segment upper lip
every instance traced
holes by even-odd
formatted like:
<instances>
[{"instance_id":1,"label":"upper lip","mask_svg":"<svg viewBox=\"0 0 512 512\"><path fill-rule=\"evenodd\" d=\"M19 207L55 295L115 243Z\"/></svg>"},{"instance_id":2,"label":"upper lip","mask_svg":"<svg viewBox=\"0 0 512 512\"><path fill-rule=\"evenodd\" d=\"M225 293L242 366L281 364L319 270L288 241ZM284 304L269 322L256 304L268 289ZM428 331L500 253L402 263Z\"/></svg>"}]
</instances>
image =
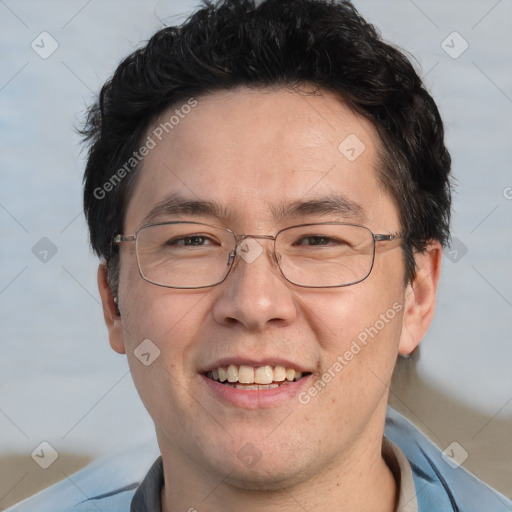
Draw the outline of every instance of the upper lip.
<instances>
[{"instance_id":1,"label":"upper lip","mask_svg":"<svg viewBox=\"0 0 512 512\"><path fill-rule=\"evenodd\" d=\"M219 367L226 367L231 364L236 365L243 365L255 367L270 366L282 366L286 368L291 368L304 373L312 372L312 370L307 368L306 366L296 362L280 358L266 358L257 360L243 357L224 357L206 366L202 371L203 374Z\"/></svg>"}]
</instances>

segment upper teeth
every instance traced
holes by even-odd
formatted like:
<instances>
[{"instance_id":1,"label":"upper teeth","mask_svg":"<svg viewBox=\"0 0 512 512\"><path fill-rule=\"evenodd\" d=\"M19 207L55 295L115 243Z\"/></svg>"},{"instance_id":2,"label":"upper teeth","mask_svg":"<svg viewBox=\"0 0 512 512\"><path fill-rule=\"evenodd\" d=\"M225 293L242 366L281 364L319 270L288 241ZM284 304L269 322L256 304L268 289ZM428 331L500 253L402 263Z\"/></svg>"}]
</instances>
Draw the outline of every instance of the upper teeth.
<instances>
[{"instance_id":1,"label":"upper teeth","mask_svg":"<svg viewBox=\"0 0 512 512\"><path fill-rule=\"evenodd\" d=\"M283 366L272 366L268 365L259 367L254 367L246 365L239 365L231 364L226 367L219 367L207 373L207 376L215 380L222 382L228 381L230 383L234 383L238 382L242 384L269 384L273 382L278 382L298 380L302 377L302 372L296 370L292 368L286 368Z\"/></svg>"}]
</instances>

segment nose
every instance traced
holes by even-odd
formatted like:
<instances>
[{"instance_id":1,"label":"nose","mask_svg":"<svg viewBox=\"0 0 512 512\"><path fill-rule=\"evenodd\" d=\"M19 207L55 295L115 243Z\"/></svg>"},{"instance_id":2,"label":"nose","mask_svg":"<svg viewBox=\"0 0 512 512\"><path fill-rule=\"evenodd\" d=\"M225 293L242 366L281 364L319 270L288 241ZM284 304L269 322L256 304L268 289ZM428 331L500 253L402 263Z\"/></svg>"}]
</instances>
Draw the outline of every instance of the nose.
<instances>
[{"instance_id":1,"label":"nose","mask_svg":"<svg viewBox=\"0 0 512 512\"><path fill-rule=\"evenodd\" d=\"M272 249L273 244L269 241L258 241L253 238L248 238L239 245L237 252L237 259L230 273L224 282L219 285L219 293L213 306L213 316L218 323L228 326L242 326L249 330L254 331L262 330L272 325L277 327L291 324L297 316L297 306L294 299L293 286L284 279L273 256Z\"/></svg>"}]
</instances>

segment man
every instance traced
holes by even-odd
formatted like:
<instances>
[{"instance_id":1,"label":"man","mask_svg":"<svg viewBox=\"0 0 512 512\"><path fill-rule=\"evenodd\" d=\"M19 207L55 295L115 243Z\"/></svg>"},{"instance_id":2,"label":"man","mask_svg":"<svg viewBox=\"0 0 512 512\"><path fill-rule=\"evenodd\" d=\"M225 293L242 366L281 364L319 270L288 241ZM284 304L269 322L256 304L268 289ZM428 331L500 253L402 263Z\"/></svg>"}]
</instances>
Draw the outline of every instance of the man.
<instances>
[{"instance_id":1,"label":"man","mask_svg":"<svg viewBox=\"0 0 512 512\"><path fill-rule=\"evenodd\" d=\"M438 109L409 62L395 49L384 43L349 3L318 0L268 0L255 6L253 1L227 0L201 8L184 26L163 28L142 48L122 62L90 111L85 133L91 143L85 178L85 209L94 250L101 258L98 280L111 347L128 358L135 385L154 422L161 456L141 483L127 480L111 488L107 483L116 464L85 473L81 481L94 479L94 492L72 503L62 503L62 510L200 511L283 511L294 510L379 511L512 510L512 503L460 468L451 469L434 446L386 404L396 357L415 351L433 317L443 244L448 240L450 211L449 159Z\"/></svg>"}]
</instances>

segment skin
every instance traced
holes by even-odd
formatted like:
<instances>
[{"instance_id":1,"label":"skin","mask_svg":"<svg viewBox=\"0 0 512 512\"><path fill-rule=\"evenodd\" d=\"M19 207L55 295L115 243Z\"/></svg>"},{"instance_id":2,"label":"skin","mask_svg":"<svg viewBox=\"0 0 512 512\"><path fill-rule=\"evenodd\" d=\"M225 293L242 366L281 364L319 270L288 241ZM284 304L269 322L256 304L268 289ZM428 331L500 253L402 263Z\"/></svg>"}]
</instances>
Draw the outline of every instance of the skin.
<instances>
[{"instance_id":1,"label":"skin","mask_svg":"<svg viewBox=\"0 0 512 512\"><path fill-rule=\"evenodd\" d=\"M345 288L317 289L296 287L283 278L271 257L271 242L259 240L264 252L251 264L239 258L227 279L218 286L196 290L182 290L160 287L145 282L139 275L132 243L120 247L119 317L105 275L105 267L100 265L98 280L112 349L127 355L135 385L154 422L163 459L166 484L162 494L163 510L234 511L342 510L393 511L396 501L396 484L381 454L381 448L389 386L398 354L411 354L423 337L432 319L441 258L441 244L432 241L424 254L415 254L418 270L415 280L404 287L401 242L378 242L374 267L366 281ZM188 198L216 201L226 209L220 218L191 215L182 218L227 226L238 234L275 234L279 229L300 223L330 221L355 222L335 213L275 219L271 211L276 206L340 193L363 208L365 225L375 233L400 233L398 209L377 179L379 138L372 124L354 113L333 93L304 94L296 90L251 90L242 88L198 98L198 105L146 156L126 213L124 234L136 233L150 209L173 192ZM249 358L252 362L284 357L312 372L304 391L316 382L350 346L360 332L372 325L396 302L403 308L307 405L293 397L271 407L240 407L222 400L205 385L202 371L221 357ZM354 161L349 161L337 148L349 134L356 134L367 149ZM160 356L149 366L142 365L133 352L144 339L149 339L160 349ZM260 459L250 467L237 454L248 442Z\"/></svg>"}]
</instances>

